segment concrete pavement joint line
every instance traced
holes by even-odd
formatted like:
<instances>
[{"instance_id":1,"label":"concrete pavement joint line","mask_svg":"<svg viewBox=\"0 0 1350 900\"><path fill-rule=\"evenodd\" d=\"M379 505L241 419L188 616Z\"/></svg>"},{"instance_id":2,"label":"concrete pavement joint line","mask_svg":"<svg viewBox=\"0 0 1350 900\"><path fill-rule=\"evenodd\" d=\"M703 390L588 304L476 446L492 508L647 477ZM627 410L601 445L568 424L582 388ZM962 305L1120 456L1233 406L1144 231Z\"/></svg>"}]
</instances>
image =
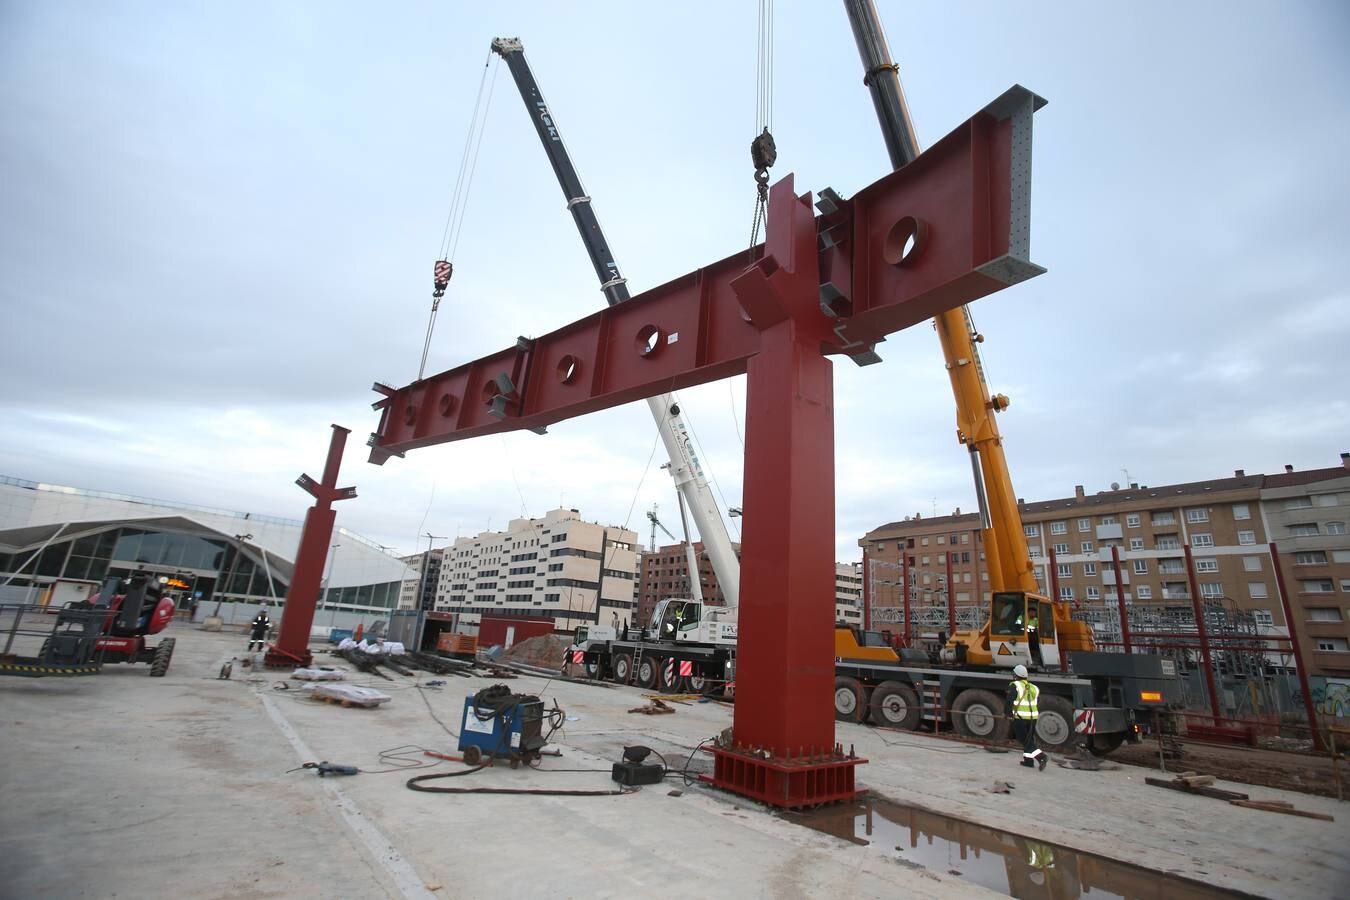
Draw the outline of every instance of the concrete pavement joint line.
<instances>
[{"instance_id":1,"label":"concrete pavement joint line","mask_svg":"<svg viewBox=\"0 0 1350 900\"><path fill-rule=\"evenodd\" d=\"M436 900L436 895L426 889L423 882L407 859L394 848L391 841L362 813L357 805L330 779L322 779L324 785L334 796L346 823L390 876L402 894L410 900ZM266 712L297 753L301 762L316 760L316 756L302 740L281 711L268 694L258 693Z\"/></svg>"}]
</instances>

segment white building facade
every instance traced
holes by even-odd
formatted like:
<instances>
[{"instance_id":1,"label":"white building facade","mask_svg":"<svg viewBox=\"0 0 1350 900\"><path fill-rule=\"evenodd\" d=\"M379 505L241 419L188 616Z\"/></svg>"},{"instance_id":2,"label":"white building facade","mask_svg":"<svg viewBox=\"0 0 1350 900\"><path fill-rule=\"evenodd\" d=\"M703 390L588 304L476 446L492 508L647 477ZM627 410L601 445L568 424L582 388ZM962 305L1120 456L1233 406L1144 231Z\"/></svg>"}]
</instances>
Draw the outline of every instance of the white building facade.
<instances>
[{"instance_id":1,"label":"white building facade","mask_svg":"<svg viewBox=\"0 0 1350 900\"><path fill-rule=\"evenodd\" d=\"M637 533L627 528L584 521L577 510L555 509L536 519L513 519L505 532L483 532L470 538L460 538L444 550L435 609L457 615L456 630L474 634L483 615L553 618L557 632L571 632L579 625L631 620L636 605Z\"/></svg>"}]
</instances>

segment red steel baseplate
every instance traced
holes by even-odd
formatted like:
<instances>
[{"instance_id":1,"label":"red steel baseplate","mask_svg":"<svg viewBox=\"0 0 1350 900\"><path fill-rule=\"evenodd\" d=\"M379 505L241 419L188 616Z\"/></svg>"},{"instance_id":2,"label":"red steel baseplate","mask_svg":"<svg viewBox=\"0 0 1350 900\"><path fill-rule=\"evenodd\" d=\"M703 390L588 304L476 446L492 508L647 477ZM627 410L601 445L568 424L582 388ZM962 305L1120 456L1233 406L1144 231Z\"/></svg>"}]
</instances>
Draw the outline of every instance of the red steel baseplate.
<instances>
[{"instance_id":1,"label":"red steel baseplate","mask_svg":"<svg viewBox=\"0 0 1350 900\"><path fill-rule=\"evenodd\" d=\"M836 744L829 753L812 755L808 751L801 755L781 758L768 758L747 749L728 747L710 747L715 760L713 775L700 775L700 780L718 787L777 807L793 809L852 800L859 792L855 784L856 765L867 763L866 759L844 754L841 745Z\"/></svg>"}]
</instances>

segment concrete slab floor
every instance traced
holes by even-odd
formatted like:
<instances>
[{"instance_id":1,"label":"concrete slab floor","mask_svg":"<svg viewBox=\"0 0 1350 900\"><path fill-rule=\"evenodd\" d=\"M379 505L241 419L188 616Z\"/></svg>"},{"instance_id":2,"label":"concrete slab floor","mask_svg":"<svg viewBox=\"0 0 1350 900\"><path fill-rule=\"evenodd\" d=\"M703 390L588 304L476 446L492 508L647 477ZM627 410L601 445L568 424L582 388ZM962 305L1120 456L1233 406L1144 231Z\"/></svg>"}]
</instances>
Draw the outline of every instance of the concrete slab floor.
<instances>
[{"instance_id":1,"label":"concrete slab floor","mask_svg":"<svg viewBox=\"0 0 1350 900\"><path fill-rule=\"evenodd\" d=\"M696 785L671 798L677 779L633 795L596 797L463 796L416 793L403 787L408 775L458 770L457 762L430 769L325 779L288 770L314 758L381 770L379 751L407 744L454 753L456 742L433 720L424 701L456 731L464 697L492 680L450 678L444 689L417 690L415 678L372 682L395 698L379 710L343 709L272 689L274 675L257 678L237 665L231 682L215 679L220 663L246 646L239 635L206 633L175 625L178 649L168 677L151 680L144 666L110 666L98 677L67 680L0 679L0 896L29 897L633 897L993 897L993 892L878 849L853 845L727 795ZM1096 772L1020 769L1015 755L991 755L916 735L840 724L837 738L872 760L858 770L861 783L890 799L1223 887L1271 897L1332 897L1350 883L1350 813L1334 800L1241 785L1220 785L1337 816L1335 823L1279 815L1143 785L1143 769ZM556 700L573 718L553 740L564 756L543 761L543 769L589 769L594 773L491 769L449 783L455 786L610 789L608 769L625 744L647 743L680 768L694 745L731 724L731 709L716 704L681 705L673 716L647 717L625 712L642 702L637 689L597 687L522 676L512 688ZM997 778L1017 785L1010 795L984 791Z\"/></svg>"}]
</instances>

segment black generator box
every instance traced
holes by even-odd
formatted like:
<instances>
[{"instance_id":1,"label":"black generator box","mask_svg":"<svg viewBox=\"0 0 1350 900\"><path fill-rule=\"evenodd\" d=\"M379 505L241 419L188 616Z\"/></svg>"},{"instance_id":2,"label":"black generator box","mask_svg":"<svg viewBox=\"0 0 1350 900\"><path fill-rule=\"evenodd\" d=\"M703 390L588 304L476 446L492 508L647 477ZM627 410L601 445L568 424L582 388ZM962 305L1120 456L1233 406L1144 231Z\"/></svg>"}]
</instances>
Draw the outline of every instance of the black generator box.
<instances>
[{"instance_id":1,"label":"black generator box","mask_svg":"<svg viewBox=\"0 0 1350 900\"><path fill-rule=\"evenodd\" d=\"M628 786L660 784L664 776L664 766L657 764L641 764L628 761L613 763L612 774L612 779L622 785Z\"/></svg>"}]
</instances>

